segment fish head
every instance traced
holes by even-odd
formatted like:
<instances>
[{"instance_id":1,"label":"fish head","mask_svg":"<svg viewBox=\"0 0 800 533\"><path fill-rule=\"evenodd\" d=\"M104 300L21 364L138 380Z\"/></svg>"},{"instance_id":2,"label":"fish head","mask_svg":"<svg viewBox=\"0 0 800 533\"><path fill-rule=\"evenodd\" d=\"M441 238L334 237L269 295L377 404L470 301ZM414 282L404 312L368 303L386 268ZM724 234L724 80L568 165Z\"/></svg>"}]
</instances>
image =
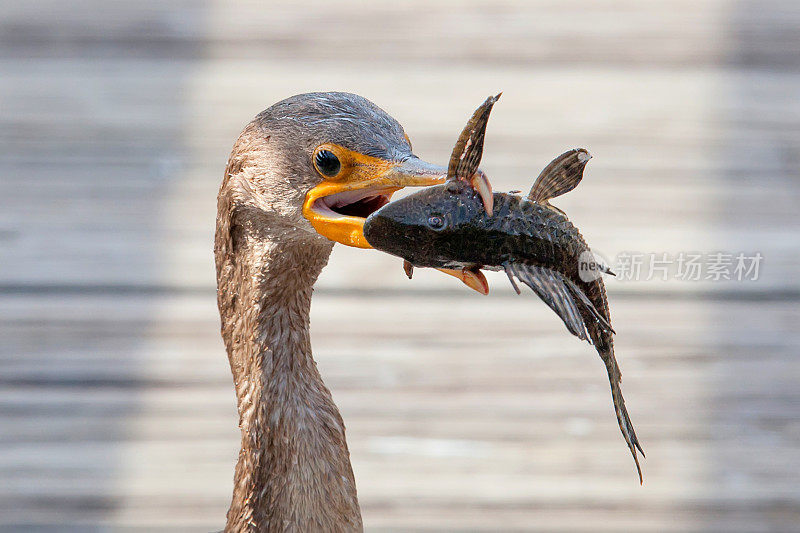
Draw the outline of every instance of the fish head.
<instances>
[{"instance_id":1,"label":"fish head","mask_svg":"<svg viewBox=\"0 0 800 533\"><path fill-rule=\"evenodd\" d=\"M376 249L404 258L416 266L431 267L449 267L456 263L469 261L469 253L475 246L474 236L470 232L479 225L480 219L486 216L482 201L478 193L465 182L449 182L443 185L431 186L398 200L391 202L369 216L364 224L364 235L368 243Z\"/></svg>"}]
</instances>

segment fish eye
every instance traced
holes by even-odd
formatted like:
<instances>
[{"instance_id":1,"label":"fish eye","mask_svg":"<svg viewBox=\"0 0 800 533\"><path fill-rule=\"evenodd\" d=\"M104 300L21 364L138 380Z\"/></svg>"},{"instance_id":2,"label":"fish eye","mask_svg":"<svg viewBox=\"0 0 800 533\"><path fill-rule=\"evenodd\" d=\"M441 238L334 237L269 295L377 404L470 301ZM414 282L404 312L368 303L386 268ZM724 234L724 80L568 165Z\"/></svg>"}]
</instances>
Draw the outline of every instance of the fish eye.
<instances>
[{"instance_id":1,"label":"fish eye","mask_svg":"<svg viewBox=\"0 0 800 533\"><path fill-rule=\"evenodd\" d=\"M314 157L314 164L317 170L322 174L328 177L334 177L341 171L341 163L338 157L332 152L328 150L318 150Z\"/></svg>"},{"instance_id":2,"label":"fish eye","mask_svg":"<svg viewBox=\"0 0 800 533\"><path fill-rule=\"evenodd\" d=\"M435 230L439 230L445 228L446 222L443 216L438 214L431 214L428 219L428 226Z\"/></svg>"}]
</instances>

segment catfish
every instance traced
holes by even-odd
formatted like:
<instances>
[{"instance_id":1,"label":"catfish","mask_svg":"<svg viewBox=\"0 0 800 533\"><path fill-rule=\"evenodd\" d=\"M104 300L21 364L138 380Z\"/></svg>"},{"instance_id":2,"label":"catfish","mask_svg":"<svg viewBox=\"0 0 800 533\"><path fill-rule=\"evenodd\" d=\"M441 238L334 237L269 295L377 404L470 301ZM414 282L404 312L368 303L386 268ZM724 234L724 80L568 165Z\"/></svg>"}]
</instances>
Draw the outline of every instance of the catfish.
<instances>
[{"instance_id":1,"label":"catfish","mask_svg":"<svg viewBox=\"0 0 800 533\"><path fill-rule=\"evenodd\" d=\"M644 454L630 419L621 390L621 372L615 357L610 312L602 274L614 274L607 266L596 260L581 234L564 212L550 204L550 200L574 189L580 182L591 155L583 148L570 150L555 158L539 175L526 198L516 194L492 192L488 179L478 167L482 157L486 127L491 110L500 95L488 98L475 112L458 139L449 162L447 180L443 185L432 186L386 205L369 216L364 225L364 237L374 248L403 258L405 272L411 279L414 267L429 267L460 270L478 279L488 294L488 284L481 270L504 271L517 294L521 293L516 280L526 285L546 303L561 319L570 333L594 346L605 365L610 383L614 408L620 429L634 460L641 484L642 474L636 451Z\"/></svg>"}]
</instances>

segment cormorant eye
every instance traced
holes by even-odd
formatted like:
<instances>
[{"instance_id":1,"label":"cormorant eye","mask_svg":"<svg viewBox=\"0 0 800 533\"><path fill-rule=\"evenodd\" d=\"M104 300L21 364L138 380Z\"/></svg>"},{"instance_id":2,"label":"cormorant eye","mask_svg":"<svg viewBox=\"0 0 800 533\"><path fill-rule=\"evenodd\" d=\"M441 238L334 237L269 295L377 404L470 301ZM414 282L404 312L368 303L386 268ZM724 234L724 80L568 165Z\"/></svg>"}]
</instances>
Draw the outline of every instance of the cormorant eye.
<instances>
[{"instance_id":1,"label":"cormorant eye","mask_svg":"<svg viewBox=\"0 0 800 533\"><path fill-rule=\"evenodd\" d=\"M322 174L329 177L334 177L341 171L341 163L337 156L332 152L328 150L320 150L315 154L314 161L317 170Z\"/></svg>"},{"instance_id":2,"label":"cormorant eye","mask_svg":"<svg viewBox=\"0 0 800 533\"><path fill-rule=\"evenodd\" d=\"M435 230L439 230L445 227L446 222L443 216L437 214L429 215L428 222L428 226Z\"/></svg>"}]
</instances>

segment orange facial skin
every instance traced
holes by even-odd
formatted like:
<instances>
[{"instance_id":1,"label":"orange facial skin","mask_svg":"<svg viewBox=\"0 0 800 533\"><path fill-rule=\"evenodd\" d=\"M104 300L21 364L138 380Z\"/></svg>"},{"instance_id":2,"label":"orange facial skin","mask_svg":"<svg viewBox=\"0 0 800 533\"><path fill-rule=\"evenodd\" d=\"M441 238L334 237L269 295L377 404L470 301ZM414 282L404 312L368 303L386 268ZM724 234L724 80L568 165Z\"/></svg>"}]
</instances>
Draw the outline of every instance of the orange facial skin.
<instances>
[{"instance_id":1,"label":"orange facial skin","mask_svg":"<svg viewBox=\"0 0 800 533\"><path fill-rule=\"evenodd\" d=\"M378 202L386 203L397 190L407 186L426 186L442 183L445 177L445 169L425 162L413 156L403 161L393 161L374 157L355 152L335 144L323 144L316 148L315 155L322 150L332 152L340 161L340 169L335 175L329 176L320 171L323 181L307 193L303 208L303 214L317 232L333 241L359 248L372 248L363 237L363 226L365 217L338 213L332 209L330 204L341 202L352 203L361 199L368 199L376 197Z\"/></svg>"}]
</instances>

